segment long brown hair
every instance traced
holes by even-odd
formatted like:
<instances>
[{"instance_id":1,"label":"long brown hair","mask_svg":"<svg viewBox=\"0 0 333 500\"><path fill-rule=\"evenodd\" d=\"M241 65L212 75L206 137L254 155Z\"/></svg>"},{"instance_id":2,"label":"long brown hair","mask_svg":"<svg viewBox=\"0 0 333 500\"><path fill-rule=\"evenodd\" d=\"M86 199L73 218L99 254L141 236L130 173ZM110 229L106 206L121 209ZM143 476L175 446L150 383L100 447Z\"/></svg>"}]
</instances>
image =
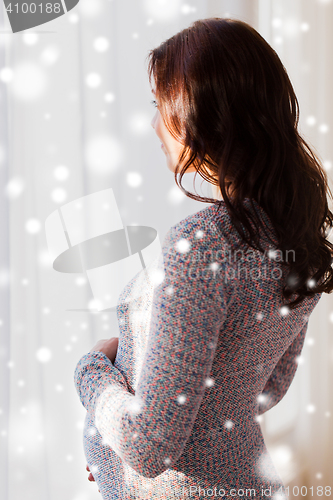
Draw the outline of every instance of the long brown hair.
<instances>
[{"instance_id":1,"label":"long brown hair","mask_svg":"<svg viewBox=\"0 0 333 500\"><path fill-rule=\"evenodd\" d=\"M220 204L219 200L199 196L188 191L181 185L181 179L192 164L203 178L214 185L218 185L232 221L242 240L254 248L263 251L257 234L250 225L251 215L241 202L246 198L256 201L266 213L274 226L278 239L278 248L282 251L294 249L295 260L289 263L289 272L282 293L287 300L295 293L299 296L287 305L292 309L305 298L321 292L330 293L333 289L333 246L327 239L328 231L333 225L333 213L328 209L327 192L332 197L328 184L327 175L318 158L298 132L299 104L286 71L276 52L254 28L240 20L220 18L210 18L196 21L149 52L148 70L149 82L154 78L160 111L169 131L184 147L175 172L175 182L188 197L202 202ZM231 178L234 189L232 199L228 195L227 183ZM180 165L188 155L188 159L181 169L179 182L177 178ZM259 217L254 223L263 226Z\"/></svg>"}]
</instances>

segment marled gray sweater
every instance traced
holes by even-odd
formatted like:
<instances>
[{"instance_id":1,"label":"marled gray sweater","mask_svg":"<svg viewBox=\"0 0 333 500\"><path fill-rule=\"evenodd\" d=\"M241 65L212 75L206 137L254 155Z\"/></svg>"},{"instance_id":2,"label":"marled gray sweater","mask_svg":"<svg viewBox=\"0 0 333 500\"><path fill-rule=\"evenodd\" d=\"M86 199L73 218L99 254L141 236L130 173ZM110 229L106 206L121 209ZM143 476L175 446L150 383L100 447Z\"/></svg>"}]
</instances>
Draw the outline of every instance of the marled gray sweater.
<instances>
[{"instance_id":1,"label":"marled gray sweater","mask_svg":"<svg viewBox=\"0 0 333 500\"><path fill-rule=\"evenodd\" d=\"M159 264L164 274L153 288L144 271L138 273L124 289L118 300L117 313L120 331L118 351L114 366L102 352L88 353L80 359L75 372L75 384L82 403L88 411L83 438L86 458L104 499L154 499L222 497L239 497L250 496L261 497L263 488L284 494L284 486L267 452L257 415L277 404L289 388L297 367L296 359L302 351L309 316L321 297L319 293L292 311L282 306L282 290L284 267L268 251L272 246L262 233L261 240L265 255L244 245L242 253L235 254L234 247L239 238L223 202L220 207L212 204L170 228L163 243L163 259ZM274 234L270 221L260 207L256 206L264 219L267 230ZM251 211L249 200L244 200Z\"/></svg>"}]
</instances>

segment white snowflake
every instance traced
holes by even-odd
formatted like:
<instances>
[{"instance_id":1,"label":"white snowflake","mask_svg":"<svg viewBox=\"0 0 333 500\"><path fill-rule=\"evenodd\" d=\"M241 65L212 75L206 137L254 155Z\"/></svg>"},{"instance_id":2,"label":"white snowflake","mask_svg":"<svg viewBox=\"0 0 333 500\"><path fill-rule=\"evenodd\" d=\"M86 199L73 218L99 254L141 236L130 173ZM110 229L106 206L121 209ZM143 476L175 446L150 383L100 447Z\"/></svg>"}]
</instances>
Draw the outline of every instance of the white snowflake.
<instances>
[{"instance_id":1,"label":"white snowflake","mask_svg":"<svg viewBox=\"0 0 333 500\"><path fill-rule=\"evenodd\" d=\"M272 21L272 26L276 28L282 27L281 26L282 24L282 20L279 18L273 18Z\"/></svg>"},{"instance_id":2,"label":"white snowflake","mask_svg":"<svg viewBox=\"0 0 333 500\"><path fill-rule=\"evenodd\" d=\"M169 286L166 288L166 292L168 295L172 295L174 292L174 288L173 286Z\"/></svg>"},{"instance_id":3,"label":"white snowflake","mask_svg":"<svg viewBox=\"0 0 333 500\"><path fill-rule=\"evenodd\" d=\"M328 132L329 131L329 127L328 125L324 123L323 125L322 123L319 127L319 132L324 134Z\"/></svg>"},{"instance_id":4,"label":"white snowflake","mask_svg":"<svg viewBox=\"0 0 333 500\"><path fill-rule=\"evenodd\" d=\"M309 126L313 126L315 125L317 121L315 117L312 115L311 115L306 118L306 124Z\"/></svg>"},{"instance_id":5,"label":"white snowflake","mask_svg":"<svg viewBox=\"0 0 333 500\"><path fill-rule=\"evenodd\" d=\"M183 253L188 252L190 248L190 242L184 238L181 238L176 244L176 248L178 252Z\"/></svg>"},{"instance_id":6,"label":"white snowflake","mask_svg":"<svg viewBox=\"0 0 333 500\"><path fill-rule=\"evenodd\" d=\"M58 60L60 53L58 47L55 45L50 45L46 47L45 47L41 54L40 58L41 62L47 66L52 66Z\"/></svg>"},{"instance_id":7,"label":"white snowflake","mask_svg":"<svg viewBox=\"0 0 333 500\"><path fill-rule=\"evenodd\" d=\"M267 396L263 394L259 394L261 395L258 395L257 399L258 403L263 403L267 400Z\"/></svg>"},{"instance_id":8,"label":"white snowflake","mask_svg":"<svg viewBox=\"0 0 333 500\"><path fill-rule=\"evenodd\" d=\"M81 421L77 421L76 424L76 428L80 430L82 430L84 427L84 421L80 420Z\"/></svg>"},{"instance_id":9,"label":"white snowflake","mask_svg":"<svg viewBox=\"0 0 333 500\"><path fill-rule=\"evenodd\" d=\"M91 73L86 76L86 80L85 80L88 87L92 88L96 88L100 86L101 82L101 76L97 73Z\"/></svg>"},{"instance_id":10,"label":"white snowflake","mask_svg":"<svg viewBox=\"0 0 333 500\"><path fill-rule=\"evenodd\" d=\"M213 386L215 382L214 379L213 379L209 377L207 379L206 377L205 384L207 387L211 387Z\"/></svg>"},{"instance_id":11,"label":"white snowflake","mask_svg":"<svg viewBox=\"0 0 333 500\"><path fill-rule=\"evenodd\" d=\"M286 496L281 492L278 491L274 493L272 497L272 500L286 500Z\"/></svg>"},{"instance_id":12,"label":"white snowflake","mask_svg":"<svg viewBox=\"0 0 333 500\"><path fill-rule=\"evenodd\" d=\"M178 403L180 404L184 404L186 400L187 399L185 395L179 395L177 398Z\"/></svg>"},{"instance_id":13,"label":"white snowflake","mask_svg":"<svg viewBox=\"0 0 333 500\"><path fill-rule=\"evenodd\" d=\"M13 200L17 198L21 195L25 188L25 186L24 182L22 178L18 176L15 176L10 179L5 189L6 189L6 193L9 198Z\"/></svg>"},{"instance_id":14,"label":"white snowflake","mask_svg":"<svg viewBox=\"0 0 333 500\"><path fill-rule=\"evenodd\" d=\"M224 425L227 429L231 429L234 425L232 421L230 420L226 420L225 424Z\"/></svg>"},{"instance_id":15,"label":"white snowflake","mask_svg":"<svg viewBox=\"0 0 333 500\"><path fill-rule=\"evenodd\" d=\"M136 414L141 412L142 406L142 401L140 401L136 398L134 397L130 402L128 406L129 411L130 411Z\"/></svg>"},{"instance_id":16,"label":"white snowflake","mask_svg":"<svg viewBox=\"0 0 333 500\"><path fill-rule=\"evenodd\" d=\"M307 412L310 413L314 413L316 411L316 407L312 404L309 404L307 407Z\"/></svg>"},{"instance_id":17,"label":"white snowflake","mask_svg":"<svg viewBox=\"0 0 333 500\"><path fill-rule=\"evenodd\" d=\"M115 99L115 95L110 92L109 92L105 94L104 99L107 102L113 102Z\"/></svg>"},{"instance_id":18,"label":"white snowflake","mask_svg":"<svg viewBox=\"0 0 333 500\"><path fill-rule=\"evenodd\" d=\"M150 275L150 278L153 284L154 285L156 286L162 283L165 277L165 274L163 270L159 269L156 269L152 271Z\"/></svg>"},{"instance_id":19,"label":"white snowflake","mask_svg":"<svg viewBox=\"0 0 333 500\"><path fill-rule=\"evenodd\" d=\"M271 260L275 260L277 256L277 254L276 250L272 249L269 249L268 254L268 258L273 259Z\"/></svg>"},{"instance_id":20,"label":"white snowflake","mask_svg":"<svg viewBox=\"0 0 333 500\"><path fill-rule=\"evenodd\" d=\"M12 81L13 77L13 71L12 69L8 67L5 67L1 69L0 74L0 80L5 83L8 83Z\"/></svg>"},{"instance_id":21,"label":"white snowflake","mask_svg":"<svg viewBox=\"0 0 333 500\"><path fill-rule=\"evenodd\" d=\"M26 231L30 234L36 234L40 231L41 227L41 224L39 220L35 218L31 218L26 221L25 226Z\"/></svg>"},{"instance_id":22,"label":"white snowflake","mask_svg":"<svg viewBox=\"0 0 333 500\"><path fill-rule=\"evenodd\" d=\"M42 347L37 350L36 355L37 360L42 363L46 363L49 362L52 357L52 353L50 349L46 347Z\"/></svg>"},{"instance_id":23,"label":"white snowflake","mask_svg":"<svg viewBox=\"0 0 333 500\"><path fill-rule=\"evenodd\" d=\"M64 189L60 187L59 188L55 188L51 193L51 197L53 201L57 203L61 203L65 201L67 198L67 191Z\"/></svg>"},{"instance_id":24,"label":"white snowflake","mask_svg":"<svg viewBox=\"0 0 333 500\"><path fill-rule=\"evenodd\" d=\"M108 50L109 46L109 41L107 38L103 37L99 37L95 39L93 43L94 49L98 52L104 52Z\"/></svg>"},{"instance_id":25,"label":"white snowflake","mask_svg":"<svg viewBox=\"0 0 333 500\"><path fill-rule=\"evenodd\" d=\"M289 307L287 306L283 306L280 308L280 312L281 316L286 316L290 311Z\"/></svg>"},{"instance_id":26,"label":"white snowflake","mask_svg":"<svg viewBox=\"0 0 333 500\"><path fill-rule=\"evenodd\" d=\"M312 288L314 287L316 283L315 280L311 279L307 281L307 284L308 288Z\"/></svg>"}]
</instances>

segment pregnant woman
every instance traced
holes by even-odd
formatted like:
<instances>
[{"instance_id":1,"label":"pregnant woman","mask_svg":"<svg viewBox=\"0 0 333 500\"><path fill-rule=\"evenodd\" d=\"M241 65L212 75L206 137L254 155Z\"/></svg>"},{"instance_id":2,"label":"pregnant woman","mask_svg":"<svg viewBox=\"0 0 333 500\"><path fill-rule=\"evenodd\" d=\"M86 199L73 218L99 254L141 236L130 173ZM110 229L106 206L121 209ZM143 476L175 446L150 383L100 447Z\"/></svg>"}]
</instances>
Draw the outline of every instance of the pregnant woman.
<instances>
[{"instance_id":1,"label":"pregnant woman","mask_svg":"<svg viewBox=\"0 0 333 500\"><path fill-rule=\"evenodd\" d=\"M285 487L267 452L258 417L282 400L294 377L308 325L309 317L323 294L333 290L332 262L333 246L327 239L328 231L333 225L333 215L328 208L327 195L331 196L325 171L317 158L298 132L298 102L285 69L276 53L252 27L238 20L211 18L197 21L150 51L148 73L157 111L151 123L161 143L168 167L175 175L175 180L187 195L210 205L171 227L164 240L161 256L150 269L144 269L127 284L118 299L117 314L120 331L119 339L102 340L78 361L75 372L76 389L87 412L84 433L84 448L91 480L95 480L104 500L146 499L259 498L286 499ZM216 193L214 197L200 197L183 189L180 183L184 173L194 171L210 182Z\"/></svg>"}]
</instances>

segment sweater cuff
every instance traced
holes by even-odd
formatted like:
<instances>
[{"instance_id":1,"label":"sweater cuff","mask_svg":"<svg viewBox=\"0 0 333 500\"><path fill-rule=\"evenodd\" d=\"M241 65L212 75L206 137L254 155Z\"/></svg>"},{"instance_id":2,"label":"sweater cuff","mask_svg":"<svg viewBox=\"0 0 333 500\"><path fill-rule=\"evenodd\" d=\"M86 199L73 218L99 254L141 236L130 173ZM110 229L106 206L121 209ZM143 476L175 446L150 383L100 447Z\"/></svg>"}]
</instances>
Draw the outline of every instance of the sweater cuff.
<instances>
[{"instance_id":1,"label":"sweater cuff","mask_svg":"<svg viewBox=\"0 0 333 500\"><path fill-rule=\"evenodd\" d=\"M128 393L128 388L126 380L119 370L114 366L106 355L100 351L93 351L82 356L76 366L74 376L74 381L76 389L82 404L89 412L94 413L97 400L103 391L111 386L115 386L120 387Z\"/></svg>"}]
</instances>

